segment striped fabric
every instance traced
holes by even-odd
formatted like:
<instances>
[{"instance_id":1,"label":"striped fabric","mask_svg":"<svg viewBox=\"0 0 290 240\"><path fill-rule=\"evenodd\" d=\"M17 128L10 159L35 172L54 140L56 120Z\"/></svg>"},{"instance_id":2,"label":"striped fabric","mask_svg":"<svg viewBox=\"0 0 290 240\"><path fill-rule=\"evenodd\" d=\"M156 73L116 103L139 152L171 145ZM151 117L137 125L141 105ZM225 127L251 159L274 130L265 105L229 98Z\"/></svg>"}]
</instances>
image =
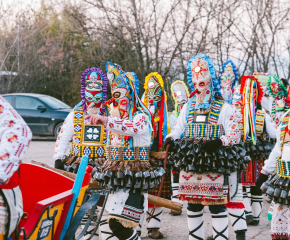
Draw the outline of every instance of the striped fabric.
<instances>
[{"instance_id":1,"label":"striped fabric","mask_svg":"<svg viewBox=\"0 0 290 240\"><path fill-rule=\"evenodd\" d=\"M276 158L276 166L278 175L284 177L288 177L289 179L290 175L290 162L282 160L280 155L280 157Z\"/></svg>"},{"instance_id":2,"label":"striped fabric","mask_svg":"<svg viewBox=\"0 0 290 240\"><path fill-rule=\"evenodd\" d=\"M207 124L197 123L193 123L191 124L187 124L185 131L185 137L193 137L198 138L196 137L211 138L216 138L220 137L224 134L224 130L222 125L218 124Z\"/></svg>"},{"instance_id":3,"label":"striped fabric","mask_svg":"<svg viewBox=\"0 0 290 240\"><path fill-rule=\"evenodd\" d=\"M286 161L281 159L281 157L280 155L277 159L276 157L276 168L277 174L281 177L290 177L290 162ZM288 112L283 119L281 123L280 140L281 148L281 152L283 152L284 142L285 135L286 133L286 129L285 129L289 121L289 119L290 113Z\"/></svg>"},{"instance_id":4,"label":"striped fabric","mask_svg":"<svg viewBox=\"0 0 290 240\"><path fill-rule=\"evenodd\" d=\"M257 110L255 118L256 122L256 135L259 136L263 133L264 124L265 112L266 114L265 110ZM243 127L243 122L239 122L238 127L239 125L239 129L241 133L241 135L244 135ZM242 115L242 109L238 109L238 110Z\"/></svg>"},{"instance_id":5,"label":"striped fabric","mask_svg":"<svg viewBox=\"0 0 290 240\"><path fill-rule=\"evenodd\" d=\"M208 123L211 124L217 124L218 120L222 107L224 103L224 101L222 100L215 100L212 105L211 110L210 108ZM188 119L188 123L194 123L195 107L196 101L194 98L193 100L189 110Z\"/></svg>"},{"instance_id":6,"label":"striped fabric","mask_svg":"<svg viewBox=\"0 0 290 240\"><path fill-rule=\"evenodd\" d=\"M256 113L256 135L258 136L262 134L263 132L264 122L265 110L258 110Z\"/></svg>"},{"instance_id":7,"label":"striped fabric","mask_svg":"<svg viewBox=\"0 0 290 240\"><path fill-rule=\"evenodd\" d=\"M215 100L209 114L209 118L208 122L212 124L217 124L220 113L223 105L225 101L221 100Z\"/></svg>"}]
</instances>

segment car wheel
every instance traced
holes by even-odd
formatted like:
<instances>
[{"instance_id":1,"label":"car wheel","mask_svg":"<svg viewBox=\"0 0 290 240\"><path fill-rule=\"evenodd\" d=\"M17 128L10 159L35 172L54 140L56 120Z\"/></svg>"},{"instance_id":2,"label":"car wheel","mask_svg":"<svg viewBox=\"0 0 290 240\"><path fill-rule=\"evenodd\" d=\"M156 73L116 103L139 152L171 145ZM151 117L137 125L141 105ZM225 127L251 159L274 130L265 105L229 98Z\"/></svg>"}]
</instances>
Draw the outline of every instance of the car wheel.
<instances>
[{"instance_id":1,"label":"car wheel","mask_svg":"<svg viewBox=\"0 0 290 240\"><path fill-rule=\"evenodd\" d=\"M60 132L61 128L63 124L63 122L59 123L58 123L55 128L54 131L55 138L57 138Z\"/></svg>"}]
</instances>

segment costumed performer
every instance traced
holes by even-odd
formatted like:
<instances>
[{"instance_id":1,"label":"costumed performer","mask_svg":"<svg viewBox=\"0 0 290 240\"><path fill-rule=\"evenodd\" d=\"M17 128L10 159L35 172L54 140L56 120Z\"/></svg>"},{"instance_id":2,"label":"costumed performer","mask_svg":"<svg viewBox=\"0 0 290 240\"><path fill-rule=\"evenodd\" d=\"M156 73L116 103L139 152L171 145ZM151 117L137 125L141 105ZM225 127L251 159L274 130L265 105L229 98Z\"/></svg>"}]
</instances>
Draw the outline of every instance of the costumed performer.
<instances>
[{"instance_id":1,"label":"costumed performer","mask_svg":"<svg viewBox=\"0 0 290 240\"><path fill-rule=\"evenodd\" d=\"M171 93L174 100L175 105L174 114L173 116L169 116L170 125L171 129L173 128L182 109L184 105L188 102L189 98L189 92L187 87L184 81L176 80L178 81L174 81L171 85ZM172 193L171 200L177 202L181 204L183 204L183 202L178 199L179 176L179 173L176 168L175 170L173 167L171 181ZM170 213L172 215L179 215L183 212L181 211L171 210Z\"/></svg>"},{"instance_id":2,"label":"costumed performer","mask_svg":"<svg viewBox=\"0 0 290 240\"><path fill-rule=\"evenodd\" d=\"M242 184L240 180L240 171L230 173L229 180L230 184L229 185L229 201L226 205L229 216L230 221L235 232L237 240L242 240L246 239L245 233L247 230L247 225L245 215L245 208L243 202L243 189ZM238 84L238 73L235 64L231 60L224 62L219 78L220 83L221 87L221 94L224 100L231 105L234 111L234 117L236 122L240 122L242 118L241 114L232 104L237 100L238 96L235 97L235 88ZM207 239L210 240L214 238L212 236Z\"/></svg>"},{"instance_id":3,"label":"costumed performer","mask_svg":"<svg viewBox=\"0 0 290 240\"><path fill-rule=\"evenodd\" d=\"M144 90L144 105L148 108L154 119L154 122L157 133L157 136L153 136L151 142L150 151L157 152L164 150L163 146L166 135L170 132L170 127L168 114L167 107L167 98L166 93L164 87L164 83L161 75L154 71L145 77ZM149 204L147 214L147 222L148 237L155 239L162 239L163 235L160 231L163 209L162 207L154 206L153 204ZM160 188L159 186L155 187L149 194L163 198L170 199L171 195L171 191L170 187L171 183L171 172L169 167L166 172L163 185L160 196L158 195ZM163 166L163 164L160 160L157 165ZM143 224L140 222L141 226Z\"/></svg>"},{"instance_id":4,"label":"costumed performer","mask_svg":"<svg viewBox=\"0 0 290 240\"><path fill-rule=\"evenodd\" d=\"M105 148L107 140L106 135L106 130L104 126L92 126L88 120L86 120L87 116L94 114L106 115L106 111L104 103L106 100L107 86L108 80L105 74L100 69L92 67L87 69L82 73L80 81L81 85L81 102L74 107L73 111L71 111L64 122L56 141L54 154L55 164L55 168L76 173L78 169L82 156L87 155L89 158L89 165L95 167L93 171L94 173L97 167L105 161ZM71 147L70 155L66 156L66 152L69 147Z\"/></svg>"},{"instance_id":5,"label":"costumed performer","mask_svg":"<svg viewBox=\"0 0 290 240\"><path fill-rule=\"evenodd\" d=\"M129 239L140 239L135 229L139 224L142 213L147 210L148 204L148 197L146 192L158 185L165 171L149 158L149 154L151 139L151 134L154 130L154 121L149 111L137 96L132 81L126 75L123 70L119 65L107 62L106 66L108 78L111 86L112 96L111 102L113 107L110 112L112 116L108 117L97 115L90 116L90 122L94 125L105 125L109 131L106 149L106 160L104 164L100 166L94 177L102 186L110 189L112 193L109 195L106 209L109 213L108 221L109 226L115 237L122 240Z\"/></svg>"},{"instance_id":6,"label":"costumed performer","mask_svg":"<svg viewBox=\"0 0 290 240\"><path fill-rule=\"evenodd\" d=\"M20 178L18 172L19 165L24 156L25 153L28 148L30 141L32 137L32 133L26 123L7 101L0 95L0 158L1 162L0 169L0 239L7 239L14 231L17 227L23 214L23 206L22 195L20 187Z\"/></svg>"},{"instance_id":7,"label":"costumed performer","mask_svg":"<svg viewBox=\"0 0 290 240\"><path fill-rule=\"evenodd\" d=\"M282 115L289 109L287 101L287 96L289 97L283 80L281 80L275 75L270 75L268 81L268 82L264 96L262 100L262 106L266 111L265 119L266 125L270 126L273 124L272 131L268 131L268 127L267 129L268 135L267 133L266 138L273 146L276 142L276 132L280 123ZM267 180L269 175L275 171L275 166L271 166L271 161L266 160L264 165L258 178L256 182L256 189L260 189L261 185ZM268 218L271 222L274 205L274 201L273 201L268 212Z\"/></svg>"},{"instance_id":8,"label":"costumed performer","mask_svg":"<svg viewBox=\"0 0 290 240\"><path fill-rule=\"evenodd\" d=\"M180 169L179 187L179 199L188 201L187 213L188 217L189 239L204 239L204 222L203 211L204 205L208 205L212 216L213 238L218 240L223 239L228 239L228 218L225 205L228 197L228 177L231 172L235 172L240 165L246 165L242 162L245 157L245 151L237 146L229 147L225 147L231 145L238 144L240 140L240 134L237 123L234 118L234 111L232 107L223 100L220 100L221 90L219 82L215 77L215 72L213 62L208 56L199 53L191 58L187 66L189 86L193 92L190 97L188 104L185 104L181 111L176 124L171 133L167 135L164 148L170 145L170 150L173 150L170 157ZM242 158L237 159L232 156L239 153ZM180 143L173 141L177 139L183 139Z\"/></svg>"},{"instance_id":9,"label":"costumed performer","mask_svg":"<svg viewBox=\"0 0 290 240\"><path fill-rule=\"evenodd\" d=\"M240 89L242 108L240 109L242 114L242 122L239 123L239 127L241 131L244 149L246 149L247 154L251 156L251 161L248 165L246 170L242 172L243 193L246 217L247 224L255 226L259 224L263 201L263 197L261 191L256 189L255 184L262 167L264 161L269 155L271 149L267 141L263 141L263 135L265 124L264 117L265 119L265 110L262 109L261 104L263 94L263 90L258 80L252 76L243 76L241 79L241 85ZM249 201L248 194L245 187L250 186L250 203ZM266 126L266 132L268 127Z\"/></svg>"}]
</instances>

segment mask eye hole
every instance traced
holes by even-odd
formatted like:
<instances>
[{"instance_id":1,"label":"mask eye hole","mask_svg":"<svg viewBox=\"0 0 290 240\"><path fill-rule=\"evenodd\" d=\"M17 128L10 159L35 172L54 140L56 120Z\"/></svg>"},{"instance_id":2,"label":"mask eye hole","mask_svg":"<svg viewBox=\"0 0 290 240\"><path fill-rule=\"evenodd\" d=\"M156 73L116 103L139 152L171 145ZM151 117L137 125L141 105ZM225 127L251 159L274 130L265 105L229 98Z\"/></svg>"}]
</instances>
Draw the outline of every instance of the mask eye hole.
<instances>
[{"instance_id":1,"label":"mask eye hole","mask_svg":"<svg viewBox=\"0 0 290 240\"><path fill-rule=\"evenodd\" d=\"M121 94L120 92L114 92L113 95L114 98L116 99L120 98Z\"/></svg>"}]
</instances>

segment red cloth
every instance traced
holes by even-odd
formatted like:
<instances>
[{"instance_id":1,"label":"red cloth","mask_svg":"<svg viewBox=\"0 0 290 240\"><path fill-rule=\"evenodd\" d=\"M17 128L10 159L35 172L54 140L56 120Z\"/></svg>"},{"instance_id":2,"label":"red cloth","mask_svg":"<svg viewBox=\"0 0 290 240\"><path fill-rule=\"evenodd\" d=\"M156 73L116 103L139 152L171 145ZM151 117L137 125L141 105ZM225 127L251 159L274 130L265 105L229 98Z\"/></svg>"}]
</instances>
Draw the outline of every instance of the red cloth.
<instances>
[{"instance_id":1,"label":"red cloth","mask_svg":"<svg viewBox=\"0 0 290 240\"><path fill-rule=\"evenodd\" d=\"M229 202L225 204L226 206L226 208L237 209L244 209L245 207L243 203L233 202Z\"/></svg>"},{"instance_id":2,"label":"red cloth","mask_svg":"<svg viewBox=\"0 0 290 240\"><path fill-rule=\"evenodd\" d=\"M0 189L12 189L20 185L20 179L18 173L18 171L16 171L8 181L8 183L3 185L0 184Z\"/></svg>"}]
</instances>

